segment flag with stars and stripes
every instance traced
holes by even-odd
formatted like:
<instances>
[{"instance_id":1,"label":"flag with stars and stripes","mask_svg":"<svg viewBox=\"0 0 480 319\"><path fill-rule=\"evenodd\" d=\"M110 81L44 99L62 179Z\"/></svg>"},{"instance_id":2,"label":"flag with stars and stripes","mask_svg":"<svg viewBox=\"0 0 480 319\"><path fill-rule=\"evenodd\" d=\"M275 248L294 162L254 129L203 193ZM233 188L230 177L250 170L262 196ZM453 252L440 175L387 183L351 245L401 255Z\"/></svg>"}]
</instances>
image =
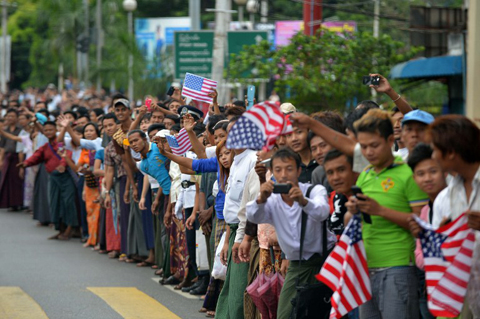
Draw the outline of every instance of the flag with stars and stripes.
<instances>
[{"instance_id":1,"label":"flag with stars and stripes","mask_svg":"<svg viewBox=\"0 0 480 319\"><path fill-rule=\"evenodd\" d=\"M208 94L213 92L217 86L217 82L206 78L189 73L186 73L184 82L183 86L182 95L186 97L192 98L194 100L202 102L211 103L213 102L213 98L211 98Z\"/></svg>"},{"instance_id":2,"label":"flag with stars and stripes","mask_svg":"<svg viewBox=\"0 0 480 319\"><path fill-rule=\"evenodd\" d=\"M316 278L331 288L334 292L331 299L331 307L330 319L341 318L349 312L366 302L372 298L371 287L367 263L366 258L366 254L363 242L360 216L356 213L352 218L341 236L339 241L325 262L322 268Z\"/></svg>"},{"instance_id":3,"label":"flag with stars and stripes","mask_svg":"<svg viewBox=\"0 0 480 319\"><path fill-rule=\"evenodd\" d=\"M275 144L277 138L285 127L286 123L285 116L281 111L278 104L267 101L262 103L254 105L251 109L244 113L236 122L233 126L228 135L227 142L227 147L230 149L247 149L260 150L265 147L267 149L272 149Z\"/></svg>"},{"instance_id":4,"label":"flag with stars and stripes","mask_svg":"<svg viewBox=\"0 0 480 319\"><path fill-rule=\"evenodd\" d=\"M421 226L423 230L419 235L424 259L428 301L428 308L432 315L439 317L455 317L459 315L462 310L464 297L465 297L470 276L470 271L472 263L472 258L475 239L474 231L467 226L467 215L464 213L454 221L436 230L429 224L414 215L416 221Z\"/></svg>"},{"instance_id":5,"label":"flag with stars and stripes","mask_svg":"<svg viewBox=\"0 0 480 319\"><path fill-rule=\"evenodd\" d=\"M177 136L177 137L170 135L166 135L166 138L169 145L171 149L173 154L176 155L180 156L184 154L192 148L192 145L188 136L188 134L184 128L182 128Z\"/></svg>"}]
</instances>

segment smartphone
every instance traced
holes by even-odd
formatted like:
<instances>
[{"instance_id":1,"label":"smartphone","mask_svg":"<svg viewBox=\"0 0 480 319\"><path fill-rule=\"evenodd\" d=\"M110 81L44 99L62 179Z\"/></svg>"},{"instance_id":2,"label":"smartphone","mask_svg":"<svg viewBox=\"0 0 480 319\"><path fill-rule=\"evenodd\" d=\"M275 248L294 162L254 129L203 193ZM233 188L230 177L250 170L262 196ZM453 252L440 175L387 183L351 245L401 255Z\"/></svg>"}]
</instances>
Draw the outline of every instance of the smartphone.
<instances>
[{"instance_id":1,"label":"smartphone","mask_svg":"<svg viewBox=\"0 0 480 319\"><path fill-rule=\"evenodd\" d=\"M168 97L169 96L172 96L175 91L175 87L171 86L167 92Z\"/></svg>"},{"instance_id":2,"label":"smartphone","mask_svg":"<svg viewBox=\"0 0 480 319\"><path fill-rule=\"evenodd\" d=\"M253 108L254 103L255 91L255 86L253 85L248 85L247 92L247 99L248 103L247 110L249 110L252 106Z\"/></svg>"},{"instance_id":3,"label":"smartphone","mask_svg":"<svg viewBox=\"0 0 480 319\"><path fill-rule=\"evenodd\" d=\"M352 192L355 197L359 200L365 201L364 200L366 199L360 198L356 195L360 194L364 194L363 193L360 187L354 185L354 186L351 187ZM367 223L371 224L372 223L371 218L371 216L365 213L362 213L364 221Z\"/></svg>"},{"instance_id":4,"label":"smartphone","mask_svg":"<svg viewBox=\"0 0 480 319\"><path fill-rule=\"evenodd\" d=\"M145 100L145 104L147 107L148 112L151 112L151 109L152 99L148 98L146 99Z\"/></svg>"},{"instance_id":5,"label":"smartphone","mask_svg":"<svg viewBox=\"0 0 480 319\"><path fill-rule=\"evenodd\" d=\"M379 85L380 81L380 77L378 76L373 76L367 75L369 76L363 76L362 84L369 86L370 85Z\"/></svg>"},{"instance_id":6,"label":"smartphone","mask_svg":"<svg viewBox=\"0 0 480 319\"><path fill-rule=\"evenodd\" d=\"M276 183L274 184L273 193L278 194L287 194L290 190L292 188L292 184L286 184Z\"/></svg>"}]
</instances>

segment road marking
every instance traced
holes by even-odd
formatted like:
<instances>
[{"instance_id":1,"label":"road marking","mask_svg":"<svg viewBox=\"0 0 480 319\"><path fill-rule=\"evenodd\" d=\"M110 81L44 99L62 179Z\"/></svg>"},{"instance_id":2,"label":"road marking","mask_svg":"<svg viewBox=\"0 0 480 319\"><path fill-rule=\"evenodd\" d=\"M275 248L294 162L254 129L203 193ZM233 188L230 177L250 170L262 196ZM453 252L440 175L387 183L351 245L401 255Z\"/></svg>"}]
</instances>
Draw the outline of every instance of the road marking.
<instances>
[{"instance_id":1,"label":"road marking","mask_svg":"<svg viewBox=\"0 0 480 319\"><path fill-rule=\"evenodd\" d=\"M158 318L167 319L181 319L160 303L151 297L136 288L130 287L88 287L87 289L101 298L113 309L125 319L154 319Z\"/></svg>"},{"instance_id":2,"label":"road marking","mask_svg":"<svg viewBox=\"0 0 480 319\"><path fill-rule=\"evenodd\" d=\"M25 292L19 287L0 287L0 318L5 319L28 319L32 318L39 319L48 319L47 315L34 299L32 298Z\"/></svg>"},{"instance_id":3,"label":"road marking","mask_svg":"<svg viewBox=\"0 0 480 319\"><path fill-rule=\"evenodd\" d=\"M188 299L196 300L200 300L201 298L201 296L190 295L189 293L185 293L180 290L175 290L173 285L163 285L163 287L179 295ZM160 278L158 277L152 277L154 278L150 278L155 282L158 283L160 282Z\"/></svg>"}]
</instances>

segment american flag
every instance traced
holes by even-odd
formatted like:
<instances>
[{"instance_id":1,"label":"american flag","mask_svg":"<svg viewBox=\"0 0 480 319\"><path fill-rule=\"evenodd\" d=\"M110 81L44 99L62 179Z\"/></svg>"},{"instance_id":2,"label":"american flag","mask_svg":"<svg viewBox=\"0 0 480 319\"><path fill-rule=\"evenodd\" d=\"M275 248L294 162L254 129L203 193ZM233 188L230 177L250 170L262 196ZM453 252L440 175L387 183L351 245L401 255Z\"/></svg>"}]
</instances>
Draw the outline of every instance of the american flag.
<instances>
[{"instance_id":1,"label":"american flag","mask_svg":"<svg viewBox=\"0 0 480 319\"><path fill-rule=\"evenodd\" d=\"M171 149L173 154L176 155L180 156L184 154L191 149L192 145L189 139L188 134L184 128L182 128L179 133L177 137L170 135L166 135L166 138L169 145Z\"/></svg>"},{"instance_id":2,"label":"american flag","mask_svg":"<svg viewBox=\"0 0 480 319\"><path fill-rule=\"evenodd\" d=\"M423 229L420 235L420 240L424 257L425 271L429 309L432 315L440 317L453 317L458 316L462 309L464 297L465 297L470 276L470 272L472 261L473 250L475 239L474 231L467 226L467 215L464 213L454 221L436 230L430 225L416 216L415 219Z\"/></svg>"},{"instance_id":3,"label":"american flag","mask_svg":"<svg viewBox=\"0 0 480 319\"><path fill-rule=\"evenodd\" d=\"M208 103L212 103L213 99L207 95L210 93L212 93L217 86L217 82L206 78L189 73L186 73L182 93L183 96L192 98L194 100Z\"/></svg>"},{"instance_id":4,"label":"american flag","mask_svg":"<svg viewBox=\"0 0 480 319\"><path fill-rule=\"evenodd\" d=\"M352 217L335 248L326 260L317 278L331 288L334 292L331 299L332 309L331 308L330 318L340 318L372 298L370 281L365 250L362 238L361 220L358 214Z\"/></svg>"},{"instance_id":5,"label":"american flag","mask_svg":"<svg viewBox=\"0 0 480 319\"><path fill-rule=\"evenodd\" d=\"M241 149L245 148L259 150L263 148L272 149L275 144L276 138L281 134L285 125L285 117L276 103L267 101L262 103L255 105L241 116L234 125L228 135L227 142L227 147L230 149Z\"/></svg>"}]
</instances>

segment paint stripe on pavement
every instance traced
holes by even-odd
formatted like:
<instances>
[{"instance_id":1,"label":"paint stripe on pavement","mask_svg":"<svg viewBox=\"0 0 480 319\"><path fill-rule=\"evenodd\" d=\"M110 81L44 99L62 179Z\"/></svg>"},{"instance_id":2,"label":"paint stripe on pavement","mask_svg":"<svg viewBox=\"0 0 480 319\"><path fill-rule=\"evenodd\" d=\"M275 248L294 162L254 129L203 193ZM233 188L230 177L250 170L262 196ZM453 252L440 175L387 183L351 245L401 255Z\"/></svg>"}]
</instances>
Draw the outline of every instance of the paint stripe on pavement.
<instances>
[{"instance_id":1,"label":"paint stripe on pavement","mask_svg":"<svg viewBox=\"0 0 480 319\"><path fill-rule=\"evenodd\" d=\"M0 318L5 319L29 319L33 318L38 319L48 319L46 314L36 301L32 298L25 292L19 287L0 287Z\"/></svg>"},{"instance_id":2,"label":"paint stripe on pavement","mask_svg":"<svg viewBox=\"0 0 480 319\"><path fill-rule=\"evenodd\" d=\"M125 319L152 319L156 318L169 319L181 319L179 317L169 310L159 302L136 288L130 287L90 287L86 288L101 298L113 309Z\"/></svg>"}]
</instances>

